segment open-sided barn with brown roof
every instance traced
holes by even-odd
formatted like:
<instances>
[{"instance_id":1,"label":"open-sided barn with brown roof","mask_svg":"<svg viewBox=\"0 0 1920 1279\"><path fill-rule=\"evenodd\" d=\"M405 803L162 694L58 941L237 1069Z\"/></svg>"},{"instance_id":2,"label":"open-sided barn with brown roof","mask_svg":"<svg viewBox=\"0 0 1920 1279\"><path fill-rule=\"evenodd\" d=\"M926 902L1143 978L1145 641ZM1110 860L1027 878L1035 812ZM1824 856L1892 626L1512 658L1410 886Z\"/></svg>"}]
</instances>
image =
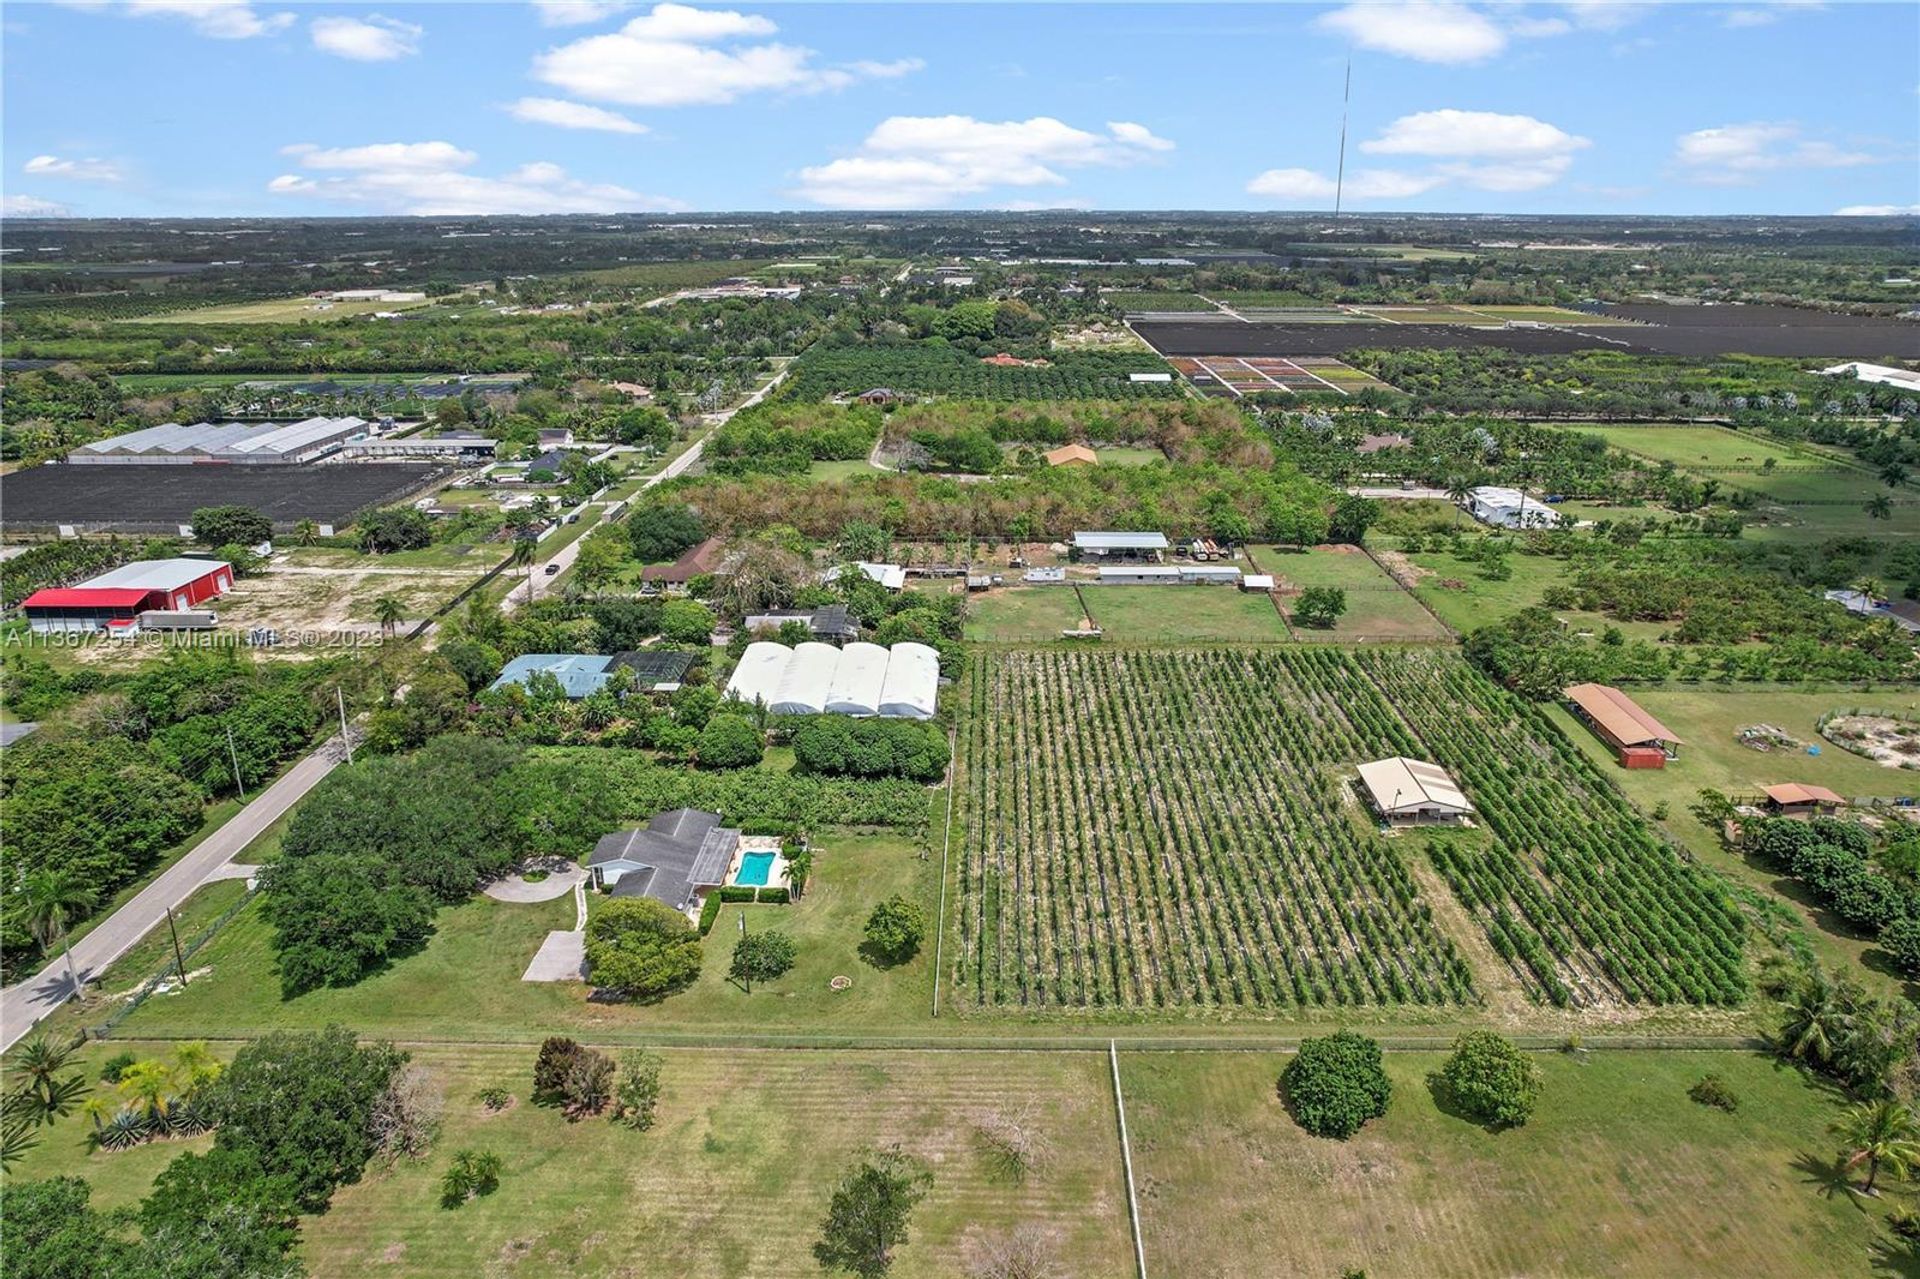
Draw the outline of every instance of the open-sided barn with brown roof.
<instances>
[{"instance_id":1,"label":"open-sided barn with brown roof","mask_svg":"<svg viewBox=\"0 0 1920 1279\"><path fill-rule=\"evenodd\" d=\"M1569 687L1564 693L1574 712L1615 750L1624 767L1661 767L1665 759L1676 758L1680 737L1617 688L1595 683L1584 683Z\"/></svg>"}]
</instances>

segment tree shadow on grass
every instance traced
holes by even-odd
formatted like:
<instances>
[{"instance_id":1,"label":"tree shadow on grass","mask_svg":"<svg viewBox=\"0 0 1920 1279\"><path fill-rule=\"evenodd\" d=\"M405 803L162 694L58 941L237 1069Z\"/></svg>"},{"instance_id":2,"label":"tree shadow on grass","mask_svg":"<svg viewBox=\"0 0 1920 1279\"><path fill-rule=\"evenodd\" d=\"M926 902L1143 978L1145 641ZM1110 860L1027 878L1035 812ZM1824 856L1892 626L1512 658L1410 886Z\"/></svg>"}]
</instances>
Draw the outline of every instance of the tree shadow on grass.
<instances>
[{"instance_id":1,"label":"tree shadow on grass","mask_svg":"<svg viewBox=\"0 0 1920 1279\"><path fill-rule=\"evenodd\" d=\"M1843 1198L1864 1213L1868 1204L1875 1201L1855 1193L1855 1182L1852 1170L1848 1169L1844 1156L1819 1156L1805 1151L1793 1159L1792 1166L1801 1176L1803 1183L1811 1186L1825 1199Z\"/></svg>"},{"instance_id":2,"label":"tree shadow on grass","mask_svg":"<svg viewBox=\"0 0 1920 1279\"><path fill-rule=\"evenodd\" d=\"M1920 1279L1920 1242L1890 1235L1875 1239L1869 1250L1870 1262L1874 1273L1913 1279Z\"/></svg>"},{"instance_id":3,"label":"tree shadow on grass","mask_svg":"<svg viewBox=\"0 0 1920 1279\"><path fill-rule=\"evenodd\" d=\"M895 956L883 950L871 941L863 941L857 949L861 959L871 967L883 971L897 968L911 961L918 952L918 948L913 952L903 956Z\"/></svg>"}]
</instances>

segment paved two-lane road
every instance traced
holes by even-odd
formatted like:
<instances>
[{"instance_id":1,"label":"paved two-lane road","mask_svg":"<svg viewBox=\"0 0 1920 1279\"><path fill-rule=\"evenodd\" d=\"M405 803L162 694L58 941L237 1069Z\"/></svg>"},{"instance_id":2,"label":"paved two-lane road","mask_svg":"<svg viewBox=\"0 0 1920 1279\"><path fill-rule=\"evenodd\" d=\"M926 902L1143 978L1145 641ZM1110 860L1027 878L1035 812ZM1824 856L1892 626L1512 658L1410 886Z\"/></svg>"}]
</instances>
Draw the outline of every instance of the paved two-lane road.
<instances>
[{"instance_id":1,"label":"paved two-lane road","mask_svg":"<svg viewBox=\"0 0 1920 1279\"><path fill-rule=\"evenodd\" d=\"M73 945L73 963L83 983L96 980L112 963L161 922L170 908L175 908L216 875L319 782L345 757L337 736L295 764L218 830L214 831L135 896ZM66 960L58 956L35 976L0 991L0 1052L9 1049L72 994Z\"/></svg>"}]
</instances>

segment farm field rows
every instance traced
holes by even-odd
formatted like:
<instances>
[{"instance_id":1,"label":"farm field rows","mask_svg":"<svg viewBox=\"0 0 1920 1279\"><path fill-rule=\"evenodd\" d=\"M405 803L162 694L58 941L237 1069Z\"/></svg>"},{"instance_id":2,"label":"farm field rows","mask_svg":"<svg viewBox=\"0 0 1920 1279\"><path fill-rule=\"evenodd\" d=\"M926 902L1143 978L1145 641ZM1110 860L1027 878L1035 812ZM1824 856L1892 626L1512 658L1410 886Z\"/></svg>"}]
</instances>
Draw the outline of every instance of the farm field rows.
<instances>
[{"instance_id":1,"label":"farm field rows","mask_svg":"<svg viewBox=\"0 0 1920 1279\"><path fill-rule=\"evenodd\" d=\"M1337 392L1343 395L1366 388L1386 388L1386 384L1366 373L1327 356L1301 356L1293 358L1258 356L1179 356L1168 361L1203 394L1229 394L1237 398L1257 392Z\"/></svg>"},{"instance_id":2,"label":"farm field rows","mask_svg":"<svg viewBox=\"0 0 1920 1279\"><path fill-rule=\"evenodd\" d=\"M1743 921L1719 885L1681 860L1676 850L1660 842L1607 778L1534 706L1495 685L1453 656L1362 649L1351 658L1419 737L1402 744L1447 769L1466 791L1493 837L1488 844L1435 838L1427 851L1462 903L1472 911L1494 947L1536 995L1558 1005L1676 1004L1729 1005L1744 999Z\"/></svg>"},{"instance_id":3,"label":"farm field rows","mask_svg":"<svg viewBox=\"0 0 1920 1279\"><path fill-rule=\"evenodd\" d=\"M1406 862L1420 847L1417 832L1380 839L1350 789L1354 764L1394 753L1432 760L1450 770L1476 804L1484 829L1433 839L1427 854L1533 1001L1580 1006L1737 1003L1743 997L1742 924L1720 890L1655 839L1618 791L1541 717L1446 652L1339 648L1222 651L1053 651L976 657L963 731L959 802L963 816L954 989L972 1006L1200 1008L1453 1003L1474 1000L1471 974L1419 895Z\"/></svg>"},{"instance_id":4,"label":"farm field rows","mask_svg":"<svg viewBox=\"0 0 1920 1279\"><path fill-rule=\"evenodd\" d=\"M1405 865L1366 825L1343 792L1338 766L1389 753L1391 725L1378 699L1350 699L1340 682L1351 669L1332 652L1043 652L974 659L958 784L965 829L955 890L959 939L951 989L968 1005L1036 1008L1205 1008L1464 1003L1474 998L1468 968L1433 919Z\"/></svg>"},{"instance_id":5,"label":"farm field rows","mask_svg":"<svg viewBox=\"0 0 1920 1279\"><path fill-rule=\"evenodd\" d=\"M401 301L353 301L325 302L302 296L214 306L126 318L115 322L125 324L279 324L301 322L321 323L374 315L378 312L395 312L412 310L433 305L431 300Z\"/></svg>"}]
</instances>

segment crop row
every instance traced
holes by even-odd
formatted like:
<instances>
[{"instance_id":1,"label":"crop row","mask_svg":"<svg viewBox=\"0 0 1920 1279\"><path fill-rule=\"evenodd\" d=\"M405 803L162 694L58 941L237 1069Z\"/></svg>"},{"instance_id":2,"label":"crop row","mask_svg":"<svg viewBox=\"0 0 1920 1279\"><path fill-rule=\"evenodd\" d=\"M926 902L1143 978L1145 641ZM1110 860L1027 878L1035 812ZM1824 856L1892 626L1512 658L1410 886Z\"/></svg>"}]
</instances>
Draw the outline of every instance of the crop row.
<instances>
[{"instance_id":1,"label":"crop row","mask_svg":"<svg viewBox=\"0 0 1920 1279\"><path fill-rule=\"evenodd\" d=\"M954 987L973 1003L1041 1008L1209 1008L1459 1003L1475 998L1468 968L1434 921L1407 868L1358 813L1350 787L1352 761L1409 749L1412 738L1377 692L1338 651L1232 650L1189 652L1106 650L980 655L972 663L959 798L963 829Z\"/></svg>"}]
</instances>

